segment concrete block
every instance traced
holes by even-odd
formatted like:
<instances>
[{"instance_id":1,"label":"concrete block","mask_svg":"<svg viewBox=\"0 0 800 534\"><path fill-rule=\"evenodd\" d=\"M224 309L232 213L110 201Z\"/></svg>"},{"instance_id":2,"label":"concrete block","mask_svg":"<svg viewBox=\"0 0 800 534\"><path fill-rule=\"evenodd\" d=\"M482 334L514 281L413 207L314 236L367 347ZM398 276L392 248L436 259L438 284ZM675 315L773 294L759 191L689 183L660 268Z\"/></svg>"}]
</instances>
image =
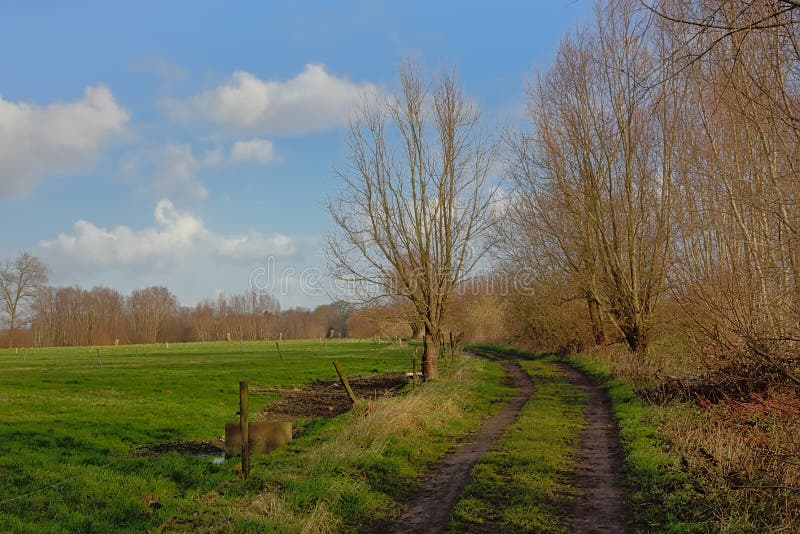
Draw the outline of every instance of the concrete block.
<instances>
[{"instance_id":1,"label":"concrete block","mask_svg":"<svg viewBox=\"0 0 800 534\"><path fill-rule=\"evenodd\" d=\"M290 442L292 438L292 422L261 421L248 423L248 440L250 448L250 454L265 454L277 448ZM225 423L225 457L241 456L241 436L239 423Z\"/></svg>"}]
</instances>

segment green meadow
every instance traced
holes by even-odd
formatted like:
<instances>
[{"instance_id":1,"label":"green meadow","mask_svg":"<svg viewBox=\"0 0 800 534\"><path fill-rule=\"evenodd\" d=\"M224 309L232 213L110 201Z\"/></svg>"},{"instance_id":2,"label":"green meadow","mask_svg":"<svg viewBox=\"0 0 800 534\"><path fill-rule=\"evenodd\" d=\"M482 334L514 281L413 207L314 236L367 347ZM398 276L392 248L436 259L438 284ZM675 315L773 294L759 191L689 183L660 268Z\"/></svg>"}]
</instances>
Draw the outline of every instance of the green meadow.
<instances>
[{"instance_id":1,"label":"green meadow","mask_svg":"<svg viewBox=\"0 0 800 534\"><path fill-rule=\"evenodd\" d=\"M383 344L339 340L327 342L283 342L281 359L273 343L204 343L107 347L95 347L0 350L0 530L25 532L147 530L191 508L193 499L237 478L236 460L214 465L206 459L171 452L158 458L132 457L131 452L138 447L177 440L217 440L222 436L225 422L238 421L238 382L247 379L251 386L299 386L318 379L334 379L335 373L331 361L336 358L349 376L408 370L411 349ZM251 418L270 400L268 396L251 395Z\"/></svg>"}]
</instances>

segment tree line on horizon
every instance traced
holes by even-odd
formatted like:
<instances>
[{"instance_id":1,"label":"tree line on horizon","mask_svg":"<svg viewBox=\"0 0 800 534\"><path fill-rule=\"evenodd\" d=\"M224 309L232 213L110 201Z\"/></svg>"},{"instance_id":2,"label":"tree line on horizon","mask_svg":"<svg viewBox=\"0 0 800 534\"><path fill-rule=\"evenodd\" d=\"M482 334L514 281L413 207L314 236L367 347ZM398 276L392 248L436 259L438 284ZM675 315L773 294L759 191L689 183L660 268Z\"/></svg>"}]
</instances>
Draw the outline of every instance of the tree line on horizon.
<instances>
[{"instance_id":1,"label":"tree line on horizon","mask_svg":"<svg viewBox=\"0 0 800 534\"><path fill-rule=\"evenodd\" d=\"M277 297L252 290L231 294L220 293L214 298L203 299L194 306L184 306L167 287L157 286L135 289L128 296L111 287L99 286L87 289L76 286L53 286L47 284L47 266L39 259L26 252L12 260L0 263L0 299L4 328L0 330L0 347L94 346L99 345L227 341L231 342L331 338L420 339L423 326L410 321L409 307L398 299L366 306L344 301L337 301L312 308L300 307L282 309ZM502 331L502 315L498 315L494 296L466 287L456 294L445 328L460 340L476 341L490 338Z\"/></svg>"},{"instance_id":2,"label":"tree line on horizon","mask_svg":"<svg viewBox=\"0 0 800 534\"><path fill-rule=\"evenodd\" d=\"M213 299L205 299L191 307L181 305L176 296L163 286L154 286L133 290L128 296L110 287L99 286L87 289L76 286L53 287L47 284L47 268L39 259L24 252L16 259L0 264L0 293L5 329L0 330L0 345L7 347L84 346L126 344L225 341L231 342L288 339L338 338L353 335L363 337L411 334L410 327L400 331L367 316L358 314L355 307L345 302L335 302L318 306L313 309L299 307L282 310L278 299L271 295L249 290L239 294L219 294Z\"/></svg>"}]
</instances>

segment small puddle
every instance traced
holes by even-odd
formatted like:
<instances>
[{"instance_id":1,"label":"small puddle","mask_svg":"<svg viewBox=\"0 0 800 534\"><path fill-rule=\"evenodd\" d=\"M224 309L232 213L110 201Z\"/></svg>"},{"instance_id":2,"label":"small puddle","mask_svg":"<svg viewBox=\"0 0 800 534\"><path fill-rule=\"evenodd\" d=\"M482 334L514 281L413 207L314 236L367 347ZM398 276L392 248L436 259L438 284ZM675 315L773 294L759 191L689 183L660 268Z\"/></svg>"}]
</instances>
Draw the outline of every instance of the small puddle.
<instances>
[{"instance_id":1,"label":"small puddle","mask_svg":"<svg viewBox=\"0 0 800 534\"><path fill-rule=\"evenodd\" d=\"M213 453L196 453L191 455L198 458L202 458L208 460L212 464L218 465L224 463L226 456Z\"/></svg>"}]
</instances>

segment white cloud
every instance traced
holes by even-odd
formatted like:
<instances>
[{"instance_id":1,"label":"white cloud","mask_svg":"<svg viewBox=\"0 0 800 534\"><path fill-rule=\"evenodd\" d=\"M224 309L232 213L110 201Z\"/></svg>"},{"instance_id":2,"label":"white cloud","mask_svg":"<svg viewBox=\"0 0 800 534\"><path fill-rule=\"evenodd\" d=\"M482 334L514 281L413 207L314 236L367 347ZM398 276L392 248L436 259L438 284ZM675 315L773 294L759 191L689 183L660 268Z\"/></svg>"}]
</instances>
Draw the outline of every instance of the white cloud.
<instances>
[{"instance_id":1,"label":"white cloud","mask_svg":"<svg viewBox=\"0 0 800 534\"><path fill-rule=\"evenodd\" d=\"M171 144L145 153L129 155L125 167L127 172L137 172L145 174L152 178L152 183L147 189L156 196L173 195L201 199L207 197L207 190L196 175L202 170L217 166L223 159L222 153L218 150L211 150L196 156L190 144Z\"/></svg>"},{"instance_id":2,"label":"white cloud","mask_svg":"<svg viewBox=\"0 0 800 534\"><path fill-rule=\"evenodd\" d=\"M377 86L367 82L356 84L343 77L338 77L327 72L324 65L308 64L300 74L286 81L262 80L253 74L243 71L235 71L227 83L209 91L198 94L184 101L170 100L164 102L168 116L174 120L187 121L198 119L209 120L237 131L258 131L270 133L291 133L324 130L345 123L350 113L358 106L365 95L374 97L378 92Z\"/></svg>"},{"instance_id":3,"label":"white cloud","mask_svg":"<svg viewBox=\"0 0 800 534\"><path fill-rule=\"evenodd\" d=\"M117 104L110 89L103 85L85 88L83 98L75 101L54 103L44 106L23 102L11 102L0 97L0 196L17 196L28 192L38 180L48 174L74 172L92 161L109 141L123 132L130 116L127 110Z\"/></svg>"},{"instance_id":4,"label":"white cloud","mask_svg":"<svg viewBox=\"0 0 800 534\"><path fill-rule=\"evenodd\" d=\"M201 218L190 213L178 211L170 200L161 198L154 210L155 225L149 228L134 230L127 226L119 226L109 229L99 227L89 221L81 220L74 223L72 234L62 233L56 239L39 243L44 257L52 264L63 266L67 265L82 271L93 271L106 268L125 268L162 267L174 261L197 257L202 257L235 262L255 261L270 256L290 256L298 252L294 241L281 233L270 237L254 231L239 235L225 235L216 233L206 228Z\"/></svg>"},{"instance_id":5,"label":"white cloud","mask_svg":"<svg viewBox=\"0 0 800 534\"><path fill-rule=\"evenodd\" d=\"M144 176L153 181L144 189L157 197L168 196L176 196L185 198L202 199L209 193L197 175L202 172L229 163L244 163L267 164L273 162L276 156L274 146L269 140L253 139L246 141L236 141L231 147L229 153L218 147L198 153L188 144L170 144L153 150L130 153L126 156L122 171L129 175L139 175Z\"/></svg>"},{"instance_id":6,"label":"white cloud","mask_svg":"<svg viewBox=\"0 0 800 534\"><path fill-rule=\"evenodd\" d=\"M274 145L269 141L261 139L253 139L246 141L238 141L233 144L231 151L231 160L239 162L254 162L264 164L272 162L275 157Z\"/></svg>"}]
</instances>

